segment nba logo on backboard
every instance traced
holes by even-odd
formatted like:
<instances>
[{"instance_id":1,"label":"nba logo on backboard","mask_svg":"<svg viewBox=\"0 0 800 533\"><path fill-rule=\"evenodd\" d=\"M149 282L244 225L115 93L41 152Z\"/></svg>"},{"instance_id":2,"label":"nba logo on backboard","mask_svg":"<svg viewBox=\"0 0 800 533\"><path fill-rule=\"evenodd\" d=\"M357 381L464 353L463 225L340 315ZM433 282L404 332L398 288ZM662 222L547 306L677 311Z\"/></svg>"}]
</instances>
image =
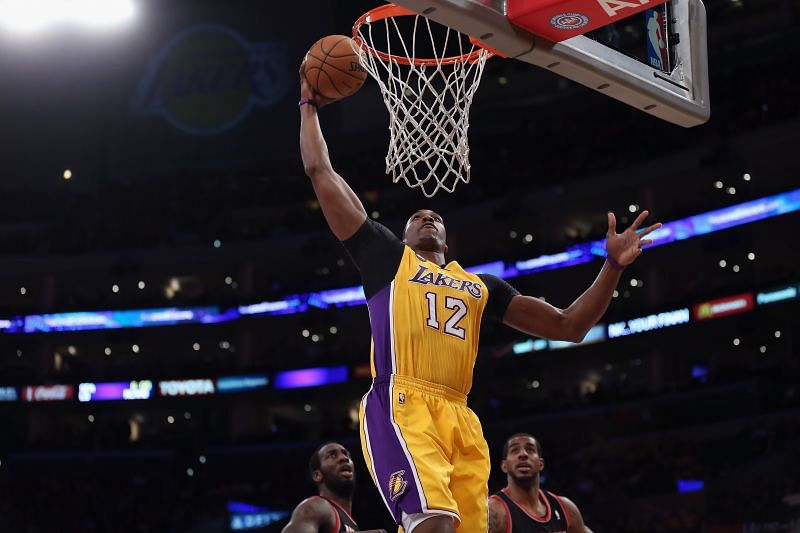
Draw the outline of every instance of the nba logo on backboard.
<instances>
[{"instance_id":1,"label":"nba logo on backboard","mask_svg":"<svg viewBox=\"0 0 800 533\"><path fill-rule=\"evenodd\" d=\"M665 36L665 23L663 11L655 9L650 9L646 11L647 45L648 62L654 68L664 71L670 71L667 47Z\"/></svg>"},{"instance_id":2,"label":"nba logo on backboard","mask_svg":"<svg viewBox=\"0 0 800 533\"><path fill-rule=\"evenodd\" d=\"M555 28L563 30L572 30L586 26L589 22L589 18L585 15L577 13L563 13L551 17L550 24Z\"/></svg>"}]
</instances>

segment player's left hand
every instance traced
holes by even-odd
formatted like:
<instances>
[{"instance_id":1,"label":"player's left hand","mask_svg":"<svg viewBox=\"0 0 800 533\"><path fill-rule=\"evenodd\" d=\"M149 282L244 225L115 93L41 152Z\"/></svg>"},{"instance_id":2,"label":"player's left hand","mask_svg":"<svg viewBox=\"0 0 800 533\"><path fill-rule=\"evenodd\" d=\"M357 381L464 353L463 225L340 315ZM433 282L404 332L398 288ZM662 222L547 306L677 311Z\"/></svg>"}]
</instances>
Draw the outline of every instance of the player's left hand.
<instances>
[{"instance_id":1,"label":"player's left hand","mask_svg":"<svg viewBox=\"0 0 800 533\"><path fill-rule=\"evenodd\" d=\"M649 215L649 211L645 210L639 214L639 215L629 228L620 234L616 233L616 218L613 212L608 212L608 229L606 247L607 255L610 260L620 266L624 267L630 265L642 252L642 248L647 245L652 243L652 239L644 239L643 237L660 228L663 224L659 223L653 224L644 230L639 232L636 231L642 223Z\"/></svg>"}]
</instances>

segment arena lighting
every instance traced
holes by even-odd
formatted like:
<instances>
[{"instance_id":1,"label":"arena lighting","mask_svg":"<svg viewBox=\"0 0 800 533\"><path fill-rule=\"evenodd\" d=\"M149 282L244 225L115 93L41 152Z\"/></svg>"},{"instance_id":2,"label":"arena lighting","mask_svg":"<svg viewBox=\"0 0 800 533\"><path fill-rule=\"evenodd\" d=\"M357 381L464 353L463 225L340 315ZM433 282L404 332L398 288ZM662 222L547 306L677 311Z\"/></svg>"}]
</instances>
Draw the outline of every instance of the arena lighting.
<instances>
[{"instance_id":1,"label":"arena lighting","mask_svg":"<svg viewBox=\"0 0 800 533\"><path fill-rule=\"evenodd\" d=\"M230 527L231 531L244 531L248 530L261 529L268 525L281 520L289 515L289 511L277 510L234 501L228 502L228 509L230 516Z\"/></svg>"},{"instance_id":2,"label":"arena lighting","mask_svg":"<svg viewBox=\"0 0 800 533\"><path fill-rule=\"evenodd\" d=\"M504 272L505 266L503 261L495 261L465 268L465 271L476 274L481 273L489 274L497 276L502 277Z\"/></svg>"},{"instance_id":3,"label":"arena lighting","mask_svg":"<svg viewBox=\"0 0 800 533\"><path fill-rule=\"evenodd\" d=\"M258 303L220 311L218 307L157 309L62 313L50 315L29 315L0 320L0 330L9 333L24 333L163 326L189 322L210 324L236 320L243 316L295 314L307 311L310 306L322 309L360 305L366 303L362 286L355 286L289 296L282 300ZM788 192L665 223L663 227L650 234L654 247L793 212L800 210L800 188ZM561 253L546 255L506 265L499 261L468 267L468 271L500 272L501 263L504 267L500 277L507 279L542 271L593 261L596 257L605 257L605 242L601 240L576 245ZM179 280L173 279L172 283L179 288Z\"/></svg>"},{"instance_id":4,"label":"arena lighting","mask_svg":"<svg viewBox=\"0 0 800 533\"><path fill-rule=\"evenodd\" d=\"M286 389L311 387L346 382L348 378L348 369L345 365L336 367L321 367L280 372L276 373L274 384L275 389Z\"/></svg>"},{"instance_id":5,"label":"arena lighting","mask_svg":"<svg viewBox=\"0 0 800 533\"><path fill-rule=\"evenodd\" d=\"M703 383L707 383L708 373L708 368L698 365L692 365L691 376L696 379Z\"/></svg>"},{"instance_id":6,"label":"arena lighting","mask_svg":"<svg viewBox=\"0 0 800 533\"><path fill-rule=\"evenodd\" d=\"M514 266L517 272L509 271L505 277L516 277L520 275L555 269L588 262L595 259L590 250L584 245L579 245L564 252L550 255L544 255L530 259L516 262Z\"/></svg>"},{"instance_id":7,"label":"arena lighting","mask_svg":"<svg viewBox=\"0 0 800 533\"><path fill-rule=\"evenodd\" d=\"M704 480L677 480L677 492L682 493L695 492L703 490L704 486Z\"/></svg>"},{"instance_id":8,"label":"arena lighting","mask_svg":"<svg viewBox=\"0 0 800 533\"><path fill-rule=\"evenodd\" d=\"M16 332L20 327L25 333L42 332L92 330L174 325L184 323L215 323L224 321L225 316L220 314L218 307L195 307L191 308L161 308L118 311L73 312L44 315L29 315L11 324L5 331Z\"/></svg>"},{"instance_id":9,"label":"arena lighting","mask_svg":"<svg viewBox=\"0 0 800 533\"><path fill-rule=\"evenodd\" d=\"M546 350L548 346L548 341L545 339L530 339L526 341L513 344L512 349L514 354L520 354Z\"/></svg>"},{"instance_id":10,"label":"arena lighting","mask_svg":"<svg viewBox=\"0 0 800 533\"><path fill-rule=\"evenodd\" d=\"M653 241L649 248L683 240L766 219L800 210L800 188L789 192L742 203L705 213L665 223L661 228L653 232L649 236ZM605 239L589 243L592 253L601 257L605 257Z\"/></svg>"},{"instance_id":11,"label":"arena lighting","mask_svg":"<svg viewBox=\"0 0 800 533\"><path fill-rule=\"evenodd\" d=\"M0 0L0 26L11 32L23 34L36 33L59 25L72 24L84 27L102 28L116 26L131 19L136 11L132 0Z\"/></svg>"},{"instance_id":12,"label":"arena lighting","mask_svg":"<svg viewBox=\"0 0 800 533\"><path fill-rule=\"evenodd\" d=\"M276 315L300 313L306 311L309 307L297 296L290 296L283 300L271 302L262 302L238 307L237 311L241 316L256 315Z\"/></svg>"},{"instance_id":13,"label":"arena lighting","mask_svg":"<svg viewBox=\"0 0 800 533\"><path fill-rule=\"evenodd\" d=\"M324 309L331 307L344 307L365 304L366 300L363 287L359 286L335 289L308 294L308 304L313 307Z\"/></svg>"},{"instance_id":14,"label":"arena lighting","mask_svg":"<svg viewBox=\"0 0 800 533\"><path fill-rule=\"evenodd\" d=\"M556 341L552 340L548 341L549 350L556 350L601 342L606 340L606 325L601 323L596 325L589 330L582 341L575 343L564 341Z\"/></svg>"}]
</instances>

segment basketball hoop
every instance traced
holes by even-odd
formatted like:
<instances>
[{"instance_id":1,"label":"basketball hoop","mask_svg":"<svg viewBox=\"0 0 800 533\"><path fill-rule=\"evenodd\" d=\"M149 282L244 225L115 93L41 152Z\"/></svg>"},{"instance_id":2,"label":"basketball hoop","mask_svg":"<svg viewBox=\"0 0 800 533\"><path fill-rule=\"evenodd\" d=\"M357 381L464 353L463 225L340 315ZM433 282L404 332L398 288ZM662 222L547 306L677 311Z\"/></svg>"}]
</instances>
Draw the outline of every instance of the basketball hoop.
<instances>
[{"instance_id":1,"label":"basketball hoop","mask_svg":"<svg viewBox=\"0 0 800 533\"><path fill-rule=\"evenodd\" d=\"M361 64L377 82L390 116L390 138L386 161L386 171L396 183L403 179L410 188L419 187L425 196L431 198L440 188L452 193L460 180L467 184L470 179L469 147L468 142L469 110L487 59L493 54L476 40L448 27L441 26L418 14L393 4L386 4L364 14L354 23L353 36L361 51Z\"/></svg>"}]
</instances>

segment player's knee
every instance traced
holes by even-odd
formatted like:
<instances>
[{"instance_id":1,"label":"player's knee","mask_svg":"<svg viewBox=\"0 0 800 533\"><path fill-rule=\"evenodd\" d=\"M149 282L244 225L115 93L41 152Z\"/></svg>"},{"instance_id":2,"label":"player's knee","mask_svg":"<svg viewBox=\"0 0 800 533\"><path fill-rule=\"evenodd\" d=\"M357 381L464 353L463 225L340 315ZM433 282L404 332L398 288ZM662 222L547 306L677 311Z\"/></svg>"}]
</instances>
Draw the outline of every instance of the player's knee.
<instances>
[{"instance_id":1,"label":"player's knee","mask_svg":"<svg viewBox=\"0 0 800 533\"><path fill-rule=\"evenodd\" d=\"M453 520L450 516L439 515L441 516L434 516L425 520L414 528L412 533L454 533L455 530Z\"/></svg>"}]
</instances>

